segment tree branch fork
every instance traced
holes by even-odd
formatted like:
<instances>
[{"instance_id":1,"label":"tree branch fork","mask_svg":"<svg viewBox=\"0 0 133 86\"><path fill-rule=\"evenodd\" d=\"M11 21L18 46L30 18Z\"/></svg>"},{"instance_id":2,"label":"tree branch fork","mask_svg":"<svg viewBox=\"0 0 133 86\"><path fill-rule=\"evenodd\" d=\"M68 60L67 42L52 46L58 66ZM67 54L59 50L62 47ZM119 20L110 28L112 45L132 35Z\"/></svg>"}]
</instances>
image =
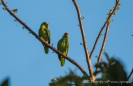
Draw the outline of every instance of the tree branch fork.
<instances>
[{"instance_id":1,"label":"tree branch fork","mask_svg":"<svg viewBox=\"0 0 133 86\"><path fill-rule=\"evenodd\" d=\"M100 62L100 60L104 51L105 46L106 42L109 29L110 22L109 21L114 13L118 10L118 6L120 5L119 2L120 4L120 0L116 0L116 3L114 8L112 12L110 13L109 14L107 19L100 31L97 37L92 50L89 54L89 52L87 46L85 35L84 29L82 21L81 17L82 18L80 11L80 10L76 1L77 0L72 0L77 12L79 22L80 26L81 33L82 35L83 45L86 57L87 64L89 71L89 76L87 73L77 62L70 58L71 57L66 56L59 51L55 48L46 42L33 31L32 31L30 27L28 26L13 13L8 7L5 3L4 0L1 0L2 4L7 11L8 11L10 15L14 17L18 22L24 26L24 28L25 28L42 43L46 45L52 50L56 53L62 56L73 64L80 69L80 70L84 75L88 77L89 80L94 81L95 81L96 77L96 76L93 75L93 71L92 67L91 60L92 55L95 50L97 44L103 30L106 25L107 25L106 30L104 37L103 43L101 48L97 62ZM97 67L96 70L94 71L97 71Z\"/></svg>"}]
</instances>

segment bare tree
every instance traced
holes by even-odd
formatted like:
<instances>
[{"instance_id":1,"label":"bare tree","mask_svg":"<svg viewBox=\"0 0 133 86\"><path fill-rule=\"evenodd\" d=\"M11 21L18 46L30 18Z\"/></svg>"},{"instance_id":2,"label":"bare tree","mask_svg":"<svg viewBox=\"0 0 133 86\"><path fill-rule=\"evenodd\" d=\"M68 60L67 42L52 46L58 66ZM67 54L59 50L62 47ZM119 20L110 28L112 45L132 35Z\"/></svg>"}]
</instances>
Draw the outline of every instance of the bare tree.
<instances>
[{"instance_id":1,"label":"bare tree","mask_svg":"<svg viewBox=\"0 0 133 86\"><path fill-rule=\"evenodd\" d=\"M98 35L93 46L92 50L89 52L87 45L85 34L84 27L82 21L82 17L80 11L80 10L76 1L77 0L72 0L73 3L76 9L78 17L79 24L82 36L83 45L86 58L87 65L88 67L88 71L86 71L85 71L81 65L72 59L70 57L66 56L59 51L51 45L46 42L41 38L33 31L32 30L29 26L25 24L22 20L15 15L14 12L17 12L17 9L11 10L8 8L7 4L5 4L4 0L1 0L2 4L3 5L5 10L7 10L7 11L11 16L15 18L15 20L19 22L19 23L23 25L23 28L25 28L34 36L35 36L36 39L42 43L46 45L52 50L56 53L62 56L74 65L78 67L84 75L88 77L89 80L94 81L95 81L95 80L97 76L97 75L98 74L94 75L94 72L98 71L98 68L96 68L96 69L93 73L93 70L91 60L93 54L95 50L99 39L101 35L103 30L106 29L104 36L104 38L101 46L101 50L99 51L99 55L97 61L97 63L99 63L101 59L105 48L108 35L108 33L110 26L111 20L112 22L111 18L117 11L118 9L119 11L120 1L121 0L116 0L114 8L109 10L108 17L104 24L103 25L99 33L98 34ZM88 74L87 72L88 72L90 73Z\"/></svg>"}]
</instances>

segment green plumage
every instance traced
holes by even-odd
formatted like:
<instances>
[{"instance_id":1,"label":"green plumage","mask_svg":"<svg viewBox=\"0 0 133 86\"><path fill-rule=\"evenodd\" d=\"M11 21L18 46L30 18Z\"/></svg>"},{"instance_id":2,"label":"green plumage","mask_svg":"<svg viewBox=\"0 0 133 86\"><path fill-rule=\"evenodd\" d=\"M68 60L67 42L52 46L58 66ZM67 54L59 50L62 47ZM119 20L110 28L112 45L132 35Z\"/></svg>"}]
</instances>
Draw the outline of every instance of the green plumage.
<instances>
[{"instance_id":1,"label":"green plumage","mask_svg":"<svg viewBox=\"0 0 133 86\"><path fill-rule=\"evenodd\" d=\"M48 30L49 24L47 22L43 22L40 27L40 28L38 33L40 38L41 36L46 42L50 44L50 33L49 28ZM43 43L45 53L48 54L49 50L49 48L44 44Z\"/></svg>"},{"instance_id":2,"label":"green plumage","mask_svg":"<svg viewBox=\"0 0 133 86\"><path fill-rule=\"evenodd\" d=\"M65 33L61 39L59 41L57 45L57 49L65 55L67 56L69 48L69 37L68 33ZM65 58L61 57L63 56L58 55L60 61L60 65L63 66L64 66L65 62Z\"/></svg>"}]
</instances>

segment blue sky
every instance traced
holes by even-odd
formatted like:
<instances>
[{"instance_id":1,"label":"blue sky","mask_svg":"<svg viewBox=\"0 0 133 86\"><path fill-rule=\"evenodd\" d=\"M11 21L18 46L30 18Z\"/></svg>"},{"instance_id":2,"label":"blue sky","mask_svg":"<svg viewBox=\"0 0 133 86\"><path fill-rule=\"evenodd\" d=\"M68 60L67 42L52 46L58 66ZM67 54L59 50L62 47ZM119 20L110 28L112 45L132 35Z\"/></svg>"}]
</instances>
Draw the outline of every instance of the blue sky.
<instances>
[{"instance_id":1,"label":"blue sky","mask_svg":"<svg viewBox=\"0 0 133 86\"><path fill-rule=\"evenodd\" d=\"M41 43L25 29L22 29L22 25L17 22L14 22L14 18L6 11L2 10L3 6L0 4L0 83L6 76L10 77L11 81L11 86L47 86L52 78L59 77L65 75L69 68L76 71L78 75L82 75L81 71L67 60L64 67L60 67L59 61L57 56L51 49L48 55L45 54ZM68 56L75 60L77 62L88 72L88 68L86 62L84 50L82 45L79 45L82 41L80 29L78 25L77 13L74 5L71 0L55 0L57 1L49 0L18 0L3 0L8 3L8 8L13 9L18 8L18 13L16 14L22 21L26 22L31 29L37 33L41 23L45 21L51 23L49 28L51 32L51 43L53 43L55 48L57 47L57 43L64 33L64 32L68 32L70 36L70 48ZM122 61L127 72L128 75L133 67L133 62L132 64L133 58L133 36L131 36L133 33L133 10L132 12L133 4L132 6L133 0L121 0L121 4L120 9L113 18L113 22L111 24L105 50L110 56L113 56ZM115 0L90 0L92 1L84 0L76 0L80 8L81 14L85 17L83 21L89 51L91 51L95 40L97 36L107 17L107 12L114 7ZM97 60L95 56L99 54L100 47L102 42L103 37L102 35L98 44L95 53L93 54L92 61L93 67ZM102 60L106 60L104 56L103 56Z\"/></svg>"}]
</instances>

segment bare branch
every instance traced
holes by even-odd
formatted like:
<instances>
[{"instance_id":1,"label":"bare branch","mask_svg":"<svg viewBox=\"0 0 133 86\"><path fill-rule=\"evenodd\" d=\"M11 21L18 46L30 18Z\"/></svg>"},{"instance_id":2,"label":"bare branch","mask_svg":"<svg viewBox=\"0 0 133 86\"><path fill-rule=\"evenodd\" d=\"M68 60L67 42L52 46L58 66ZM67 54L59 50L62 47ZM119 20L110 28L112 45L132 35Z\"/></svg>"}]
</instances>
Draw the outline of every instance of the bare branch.
<instances>
[{"instance_id":1,"label":"bare branch","mask_svg":"<svg viewBox=\"0 0 133 86\"><path fill-rule=\"evenodd\" d=\"M101 49L99 55L97 62L98 63L99 63L102 57L103 52L105 47L108 34L110 23L112 20L111 21L111 16L114 15L117 10L119 10L120 0L116 0L116 4L113 10L114 11L110 10L108 19L106 21L104 25L99 34L101 34L101 33L105 26L106 26L106 30L104 38ZM97 37L96 41L95 43L98 44L96 43L98 40L100 36L98 34L98 39ZM95 71L98 71L98 69L97 67ZM98 75L95 75L95 79L96 77ZM96 46L94 43L94 47ZM107 27L106 25L107 23ZM92 52L93 52L93 51L92 50Z\"/></svg>"},{"instance_id":2,"label":"bare branch","mask_svg":"<svg viewBox=\"0 0 133 86\"><path fill-rule=\"evenodd\" d=\"M100 52L98 58L97 63L99 63L102 57L102 55L104 51L107 39L109 29L110 25L110 22L108 22L106 27L106 31L104 37L104 38ZM96 66L96 71L98 71L98 68ZM96 74L95 77L97 76Z\"/></svg>"},{"instance_id":3,"label":"bare branch","mask_svg":"<svg viewBox=\"0 0 133 86\"><path fill-rule=\"evenodd\" d=\"M127 79L127 82L129 80L133 73L133 68L129 75Z\"/></svg>"},{"instance_id":4,"label":"bare branch","mask_svg":"<svg viewBox=\"0 0 133 86\"><path fill-rule=\"evenodd\" d=\"M110 25L110 21L107 25L105 34L104 38L101 49L99 54L98 61L99 63L100 61L100 60L105 49L105 47L107 39L109 29Z\"/></svg>"},{"instance_id":5,"label":"bare branch","mask_svg":"<svg viewBox=\"0 0 133 86\"><path fill-rule=\"evenodd\" d=\"M21 24L34 36L42 43L46 45L51 49L58 54L62 56L76 66L81 70L81 72L89 78L90 78L83 68L76 62L72 59L70 57L66 56L59 51L57 49L50 45L46 42L44 41L46 40L44 40L40 37L33 31L29 28L31 27L29 27L21 20L14 14L12 12L4 2L5 1L1 0L2 2L2 4L5 8L10 14L12 16Z\"/></svg>"},{"instance_id":6,"label":"bare branch","mask_svg":"<svg viewBox=\"0 0 133 86\"><path fill-rule=\"evenodd\" d=\"M82 36L83 44L85 52L87 62L89 71L91 77L93 77L93 72L92 68L91 61L89 58L89 52L87 46L85 34L83 25L82 21L82 17L80 11L80 10L76 1L77 0L72 0L75 6L78 16L79 24Z\"/></svg>"},{"instance_id":7,"label":"bare branch","mask_svg":"<svg viewBox=\"0 0 133 86\"><path fill-rule=\"evenodd\" d=\"M90 54L89 58L91 58L93 53L95 49L99 39L101 35L103 30L104 30L104 26L105 27L107 23L110 19L112 16L112 15L116 14L115 13L118 9L120 4L120 0L116 0L116 4L111 14L110 13L106 21L101 29L99 33L93 46L93 48Z\"/></svg>"}]
</instances>

